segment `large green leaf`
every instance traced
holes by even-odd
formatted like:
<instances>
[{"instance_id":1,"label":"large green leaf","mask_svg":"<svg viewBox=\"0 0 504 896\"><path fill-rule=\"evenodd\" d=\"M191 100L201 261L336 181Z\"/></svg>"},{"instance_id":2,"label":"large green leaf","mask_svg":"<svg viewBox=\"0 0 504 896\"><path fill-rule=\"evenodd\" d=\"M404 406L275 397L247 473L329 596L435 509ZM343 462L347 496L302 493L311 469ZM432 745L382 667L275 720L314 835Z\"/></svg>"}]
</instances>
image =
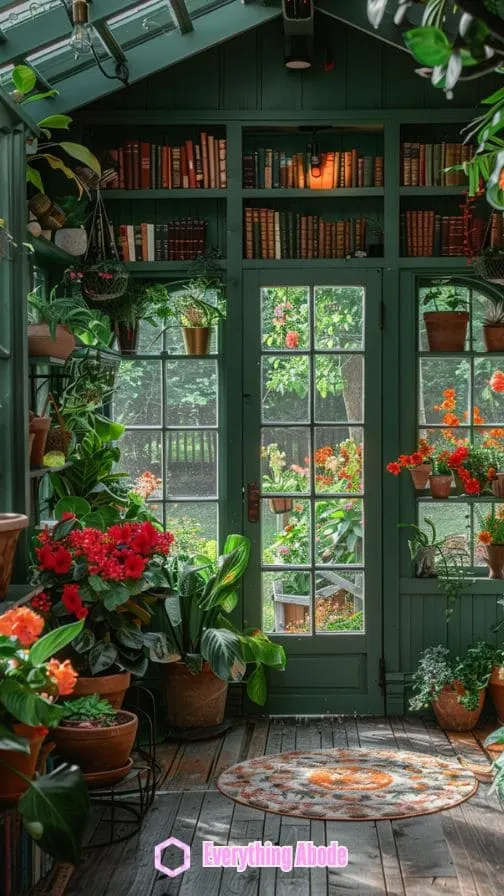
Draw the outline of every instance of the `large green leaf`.
<instances>
[{"instance_id":1,"label":"large green leaf","mask_svg":"<svg viewBox=\"0 0 504 896\"><path fill-rule=\"evenodd\" d=\"M148 665L148 661L147 657L142 655L134 659L129 658L121 650L118 655L117 664L123 669L130 672L135 676L140 678L144 676L147 670Z\"/></svg>"},{"instance_id":2,"label":"large green leaf","mask_svg":"<svg viewBox=\"0 0 504 896\"><path fill-rule=\"evenodd\" d=\"M81 654L85 653L93 647L95 643L95 637L93 632L89 628L84 628L82 631L72 643L72 647L77 653Z\"/></svg>"},{"instance_id":3,"label":"large green leaf","mask_svg":"<svg viewBox=\"0 0 504 896\"><path fill-rule=\"evenodd\" d=\"M73 158L81 162L97 174L101 176L101 166L98 160L90 150L80 144L64 141L63 141L58 144L65 152Z\"/></svg>"},{"instance_id":4,"label":"large green leaf","mask_svg":"<svg viewBox=\"0 0 504 896\"><path fill-rule=\"evenodd\" d=\"M201 640L201 652L203 656L209 663L214 674L226 681L238 681L242 679L246 670L246 665L243 660L240 640L237 635L225 629L207 629L204 633Z\"/></svg>"},{"instance_id":5,"label":"large green leaf","mask_svg":"<svg viewBox=\"0 0 504 896\"><path fill-rule=\"evenodd\" d=\"M30 753L30 744L27 738L17 735L4 725L0 723L0 750L4 751L8 750L28 754Z\"/></svg>"},{"instance_id":6,"label":"large green leaf","mask_svg":"<svg viewBox=\"0 0 504 896\"><path fill-rule=\"evenodd\" d=\"M258 662L254 671L247 680L247 695L252 701L262 706L265 704L267 697L267 682L265 672L263 666Z\"/></svg>"},{"instance_id":7,"label":"large green leaf","mask_svg":"<svg viewBox=\"0 0 504 896\"><path fill-rule=\"evenodd\" d=\"M47 117L38 122L39 128L69 130L69 127L72 122L72 118L70 116L62 114L56 114Z\"/></svg>"},{"instance_id":8,"label":"large green leaf","mask_svg":"<svg viewBox=\"0 0 504 896\"><path fill-rule=\"evenodd\" d=\"M104 442L110 442L118 440L123 434L125 430L124 425L108 419L99 415L95 415L95 431Z\"/></svg>"},{"instance_id":9,"label":"large green leaf","mask_svg":"<svg viewBox=\"0 0 504 896\"><path fill-rule=\"evenodd\" d=\"M17 90L18 90L25 94L30 92L35 86L37 79L36 73L28 65L16 65L13 69L11 75L12 80Z\"/></svg>"},{"instance_id":10,"label":"large green leaf","mask_svg":"<svg viewBox=\"0 0 504 896\"><path fill-rule=\"evenodd\" d=\"M11 678L5 678L0 683L0 701L7 712L17 720L31 726L37 726L56 727L62 716L63 710L58 706L51 703L38 695L26 684Z\"/></svg>"},{"instance_id":11,"label":"large green leaf","mask_svg":"<svg viewBox=\"0 0 504 896\"><path fill-rule=\"evenodd\" d=\"M73 496L67 496L59 499L55 507L54 512L56 519L60 520L64 512L65 513L73 513L80 520L88 515L91 511L91 507L88 501L81 497Z\"/></svg>"},{"instance_id":12,"label":"large green leaf","mask_svg":"<svg viewBox=\"0 0 504 896\"><path fill-rule=\"evenodd\" d=\"M110 642L98 641L89 652L88 659L89 665L92 675L98 675L111 667L116 661L118 655L118 651L116 646Z\"/></svg>"},{"instance_id":13,"label":"large green leaf","mask_svg":"<svg viewBox=\"0 0 504 896\"><path fill-rule=\"evenodd\" d=\"M144 644L144 636L140 628L132 623L124 622L116 632L115 636L118 642L126 647L137 649L143 648Z\"/></svg>"},{"instance_id":14,"label":"large green leaf","mask_svg":"<svg viewBox=\"0 0 504 896\"><path fill-rule=\"evenodd\" d=\"M59 861L77 864L82 842L89 816L89 800L87 787L80 770L75 766L61 765L52 772L33 781L18 803L18 810L22 816L25 829L36 839L41 849Z\"/></svg>"},{"instance_id":15,"label":"large green leaf","mask_svg":"<svg viewBox=\"0 0 504 896\"><path fill-rule=\"evenodd\" d=\"M153 632L144 634L144 642L149 652L149 657L152 661L162 663L167 663L179 661L182 657L177 645L170 635L164 632Z\"/></svg>"},{"instance_id":16,"label":"large green leaf","mask_svg":"<svg viewBox=\"0 0 504 896\"><path fill-rule=\"evenodd\" d=\"M113 610L127 602L131 594L131 589L124 585L118 584L111 584L106 593L104 593L103 600L104 606L109 610Z\"/></svg>"},{"instance_id":17,"label":"large green leaf","mask_svg":"<svg viewBox=\"0 0 504 896\"><path fill-rule=\"evenodd\" d=\"M24 105L44 99L53 97L59 95L59 91L55 89L49 89L51 90L36 93L24 98L23 103Z\"/></svg>"},{"instance_id":18,"label":"large green leaf","mask_svg":"<svg viewBox=\"0 0 504 896\"><path fill-rule=\"evenodd\" d=\"M230 535L226 540L223 556L219 558L217 571L214 577L208 582L203 594L201 605L206 608L222 603L226 597L234 592L237 584L243 575L247 567L250 553L250 540L242 535Z\"/></svg>"},{"instance_id":19,"label":"large green leaf","mask_svg":"<svg viewBox=\"0 0 504 896\"><path fill-rule=\"evenodd\" d=\"M439 28L428 26L419 27L411 29L403 34L403 38L406 45L418 63L429 68L446 65L449 61L452 49L450 42L444 32Z\"/></svg>"},{"instance_id":20,"label":"large green leaf","mask_svg":"<svg viewBox=\"0 0 504 896\"><path fill-rule=\"evenodd\" d=\"M58 651L62 649L81 633L84 625L84 619L79 621L62 626L54 630L49 632L41 638L31 647L29 656L33 665L39 665L55 655Z\"/></svg>"},{"instance_id":21,"label":"large green leaf","mask_svg":"<svg viewBox=\"0 0 504 896\"><path fill-rule=\"evenodd\" d=\"M44 193L44 187L40 173L36 169L32 168L28 163L26 166L26 178L27 182L32 184L40 193Z\"/></svg>"}]
</instances>

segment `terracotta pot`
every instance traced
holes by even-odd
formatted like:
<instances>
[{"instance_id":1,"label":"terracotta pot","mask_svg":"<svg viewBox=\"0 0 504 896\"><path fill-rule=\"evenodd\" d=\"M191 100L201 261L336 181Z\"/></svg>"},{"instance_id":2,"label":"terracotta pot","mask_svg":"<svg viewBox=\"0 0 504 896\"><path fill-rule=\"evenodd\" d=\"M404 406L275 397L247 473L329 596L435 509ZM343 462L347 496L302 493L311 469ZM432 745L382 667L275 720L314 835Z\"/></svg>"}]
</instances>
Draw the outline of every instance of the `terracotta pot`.
<instances>
[{"instance_id":1,"label":"terracotta pot","mask_svg":"<svg viewBox=\"0 0 504 896\"><path fill-rule=\"evenodd\" d=\"M56 326L55 339L51 336L48 324L28 324L28 348L30 356L35 357L53 357L65 360L75 348L75 339L73 335L67 328L60 325Z\"/></svg>"},{"instance_id":2,"label":"terracotta pot","mask_svg":"<svg viewBox=\"0 0 504 896\"><path fill-rule=\"evenodd\" d=\"M138 322L135 326L131 326L119 321L114 321L114 329L117 339L120 352L125 353L131 356L136 354L139 334L139 329Z\"/></svg>"},{"instance_id":3,"label":"terracotta pot","mask_svg":"<svg viewBox=\"0 0 504 896\"><path fill-rule=\"evenodd\" d=\"M138 719L135 714L121 710L118 714L117 722L114 726L99 728L81 728L70 725L61 725L51 733L51 737L55 744L58 756L64 761L78 765L84 773L89 772L98 772L121 768L126 765L133 747L138 726Z\"/></svg>"},{"instance_id":4,"label":"terracotta pot","mask_svg":"<svg viewBox=\"0 0 504 896\"><path fill-rule=\"evenodd\" d=\"M112 706L116 709L120 709L122 705L126 690L130 687L131 676L130 672L123 671L118 673L107 675L87 676L79 676L76 682L72 695L73 698L87 696L96 693L101 697L109 701Z\"/></svg>"},{"instance_id":5,"label":"terracotta pot","mask_svg":"<svg viewBox=\"0 0 504 896\"><path fill-rule=\"evenodd\" d=\"M496 478L492 483L492 491L495 496L500 497L504 497L504 472L497 472Z\"/></svg>"},{"instance_id":6,"label":"terracotta pot","mask_svg":"<svg viewBox=\"0 0 504 896\"><path fill-rule=\"evenodd\" d=\"M494 579L504 579L504 544L489 544L485 546L485 561L489 568L489 578Z\"/></svg>"},{"instance_id":7,"label":"terracotta pot","mask_svg":"<svg viewBox=\"0 0 504 896\"><path fill-rule=\"evenodd\" d=\"M30 453L30 466L34 467L38 467L42 466L48 433L51 423L51 417L35 417L30 420L30 435L34 435Z\"/></svg>"},{"instance_id":8,"label":"terracotta pot","mask_svg":"<svg viewBox=\"0 0 504 896\"><path fill-rule=\"evenodd\" d=\"M464 694L465 690L460 681L455 681L450 685L445 686L440 693L438 700L432 702L432 707L441 728L454 731L467 731L473 729L477 724L483 707L486 689L480 690L478 707L472 711L466 709L459 701L459 696Z\"/></svg>"},{"instance_id":9,"label":"terracotta pot","mask_svg":"<svg viewBox=\"0 0 504 896\"><path fill-rule=\"evenodd\" d=\"M21 530L28 526L29 520L27 516L21 514L11 513L0 513L0 600L6 597L10 584L16 548L18 540Z\"/></svg>"},{"instance_id":10,"label":"terracotta pot","mask_svg":"<svg viewBox=\"0 0 504 896\"><path fill-rule=\"evenodd\" d=\"M504 743L497 743L486 746L485 749L489 754L493 761L499 758L499 757L504 751Z\"/></svg>"},{"instance_id":11,"label":"terracotta pot","mask_svg":"<svg viewBox=\"0 0 504 896\"><path fill-rule=\"evenodd\" d=\"M287 513L291 511L293 506L293 499L288 497L284 498L280 497L276 497L274 498L270 498L268 502L268 506L273 513Z\"/></svg>"},{"instance_id":12,"label":"terracotta pot","mask_svg":"<svg viewBox=\"0 0 504 896\"><path fill-rule=\"evenodd\" d=\"M424 489L427 485L430 476L432 472L432 464L428 463L424 463L417 466L409 468L414 487L419 490Z\"/></svg>"},{"instance_id":13,"label":"terracotta pot","mask_svg":"<svg viewBox=\"0 0 504 896\"><path fill-rule=\"evenodd\" d=\"M21 723L13 725L15 733L30 740L30 753L23 753L7 750L0 750L0 759L12 768L20 772L30 779L34 776L41 748L45 735L35 735L36 729ZM18 799L28 788L29 784L20 777L13 771L1 765L0 770L0 806L5 807L17 803Z\"/></svg>"},{"instance_id":14,"label":"terracotta pot","mask_svg":"<svg viewBox=\"0 0 504 896\"><path fill-rule=\"evenodd\" d=\"M495 665L492 670L491 676L489 682L489 692L495 706L498 718L500 723L504 725L504 665Z\"/></svg>"},{"instance_id":15,"label":"terracotta pot","mask_svg":"<svg viewBox=\"0 0 504 896\"><path fill-rule=\"evenodd\" d=\"M164 665L165 681L164 682L168 724L172 727L179 728L195 728L216 726L222 723L225 711L228 687L227 683L214 675L207 662L204 664L202 672L196 675L191 674L183 662L175 662Z\"/></svg>"},{"instance_id":16,"label":"terracotta pot","mask_svg":"<svg viewBox=\"0 0 504 896\"><path fill-rule=\"evenodd\" d=\"M487 325L483 327L484 339L487 352L504 352L504 326L499 326Z\"/></svg>"},{"instance_id":17,"label":"terracotta pot","mask_svg":"<svg viewBox=\"0 0 504 896\"><path fill-rule=\"evenodd\" d=\"M469 313L461 311L450 311L440 312L424 312L424 320L427 332L429 350L433 352L464 352L469 317Z\"/></svg>"},{"instance_id":18,"label":"terracotta pot","mask_svg":"<svg viewBox=\"0 0 504 896\"><path fill-rule=\"evenodd\" d=\"M432 498L441 499L446 499L450 497L453 478L452 474L446 475L430 475L430 490Z\"/></svg>"},{"instance_id":19,"label":"terracotta pot","mask_svg":"<svg viewBox=\"0 0 504 896\"><path fill-rule=\"evenodd\" d=\"M208 327L182 327L183 336L186 354L191 355L206 355L208 351L211 329Z\"/></svg>"}]
</instances>

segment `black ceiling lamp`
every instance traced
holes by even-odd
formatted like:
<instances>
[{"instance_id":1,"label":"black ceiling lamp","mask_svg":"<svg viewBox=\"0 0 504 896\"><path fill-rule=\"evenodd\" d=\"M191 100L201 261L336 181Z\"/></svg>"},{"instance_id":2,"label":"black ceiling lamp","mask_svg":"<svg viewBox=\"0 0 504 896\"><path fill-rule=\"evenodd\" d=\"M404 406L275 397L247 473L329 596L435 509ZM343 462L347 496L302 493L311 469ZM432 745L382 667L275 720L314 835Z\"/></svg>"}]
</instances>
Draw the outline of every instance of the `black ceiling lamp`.
<instances>
[{"instance_id":1,"label":"black ceiling lamp","mask_svg":"<svg viewBox=\"0 0 504 896\"><path fill-rule=\"evenodd\" d=\"M313 0L282 0L282 10L284 26L285 45L284 52L284 63L287 68L294 70L303 70L311 68L313 60L313 36L314 32L313 9Z\"/></svg>"}]
</instances>

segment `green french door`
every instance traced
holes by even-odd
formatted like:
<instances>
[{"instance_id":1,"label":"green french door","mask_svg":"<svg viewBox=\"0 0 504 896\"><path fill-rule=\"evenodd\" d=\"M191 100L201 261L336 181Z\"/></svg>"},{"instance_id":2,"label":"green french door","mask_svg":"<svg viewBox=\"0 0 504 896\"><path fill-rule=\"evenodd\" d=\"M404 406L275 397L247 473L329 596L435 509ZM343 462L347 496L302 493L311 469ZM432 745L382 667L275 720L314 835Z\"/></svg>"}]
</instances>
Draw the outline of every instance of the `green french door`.
<instances>
[{"instance_id":1,"label":"green french door","mask_svg":"<svg viewBox=\"0 0 504 896\"><path fill-rule=\"evenodd\" d=\"M245 585L245 615L247 623L259 626L284 645L288 659L286 672L272 674L267 710L279 714L383 712L384 703L380 685L381 629L380 490L382 478L381 439L381 273L375 270L348 271L314 269L277 271L266 267L246 273L244 288L244 400L245 530L252 541L252 557Z\"/></svg>"}]
</instances>

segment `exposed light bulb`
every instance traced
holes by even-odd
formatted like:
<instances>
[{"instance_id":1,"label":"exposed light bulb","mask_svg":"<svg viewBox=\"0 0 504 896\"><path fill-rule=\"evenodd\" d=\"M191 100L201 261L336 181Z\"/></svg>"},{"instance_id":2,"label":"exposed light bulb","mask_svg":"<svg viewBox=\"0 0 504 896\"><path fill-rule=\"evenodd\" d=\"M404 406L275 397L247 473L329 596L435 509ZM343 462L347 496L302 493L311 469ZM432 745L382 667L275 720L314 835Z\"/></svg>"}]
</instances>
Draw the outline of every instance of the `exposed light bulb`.
<instances>
[{"instance_id":1,"label":"exposed light bulb","mask_svg":"<svg viewBox=\"0 0 504 896\"><path fill-rule=\"evenodd\" d=\"M92 44L93 36L92 26L88 23L83 24L79 23L74 25L69 44L74 53L76 58L81 55L85 55L90 53Z\"/></svg>"},{"instance_id":2,"label":"exposed light bulb","mask_svg":"<svg viewBox=\"0 0 504 896\"><path fill-rule=\"evenodd\" d=\"M310 160L310 173L313 178L317 178L321 177L322 171L321 165L321 161L318 150L318 146L315 142L312 147L311 155Z\"/></svg>"}]
</instances>

